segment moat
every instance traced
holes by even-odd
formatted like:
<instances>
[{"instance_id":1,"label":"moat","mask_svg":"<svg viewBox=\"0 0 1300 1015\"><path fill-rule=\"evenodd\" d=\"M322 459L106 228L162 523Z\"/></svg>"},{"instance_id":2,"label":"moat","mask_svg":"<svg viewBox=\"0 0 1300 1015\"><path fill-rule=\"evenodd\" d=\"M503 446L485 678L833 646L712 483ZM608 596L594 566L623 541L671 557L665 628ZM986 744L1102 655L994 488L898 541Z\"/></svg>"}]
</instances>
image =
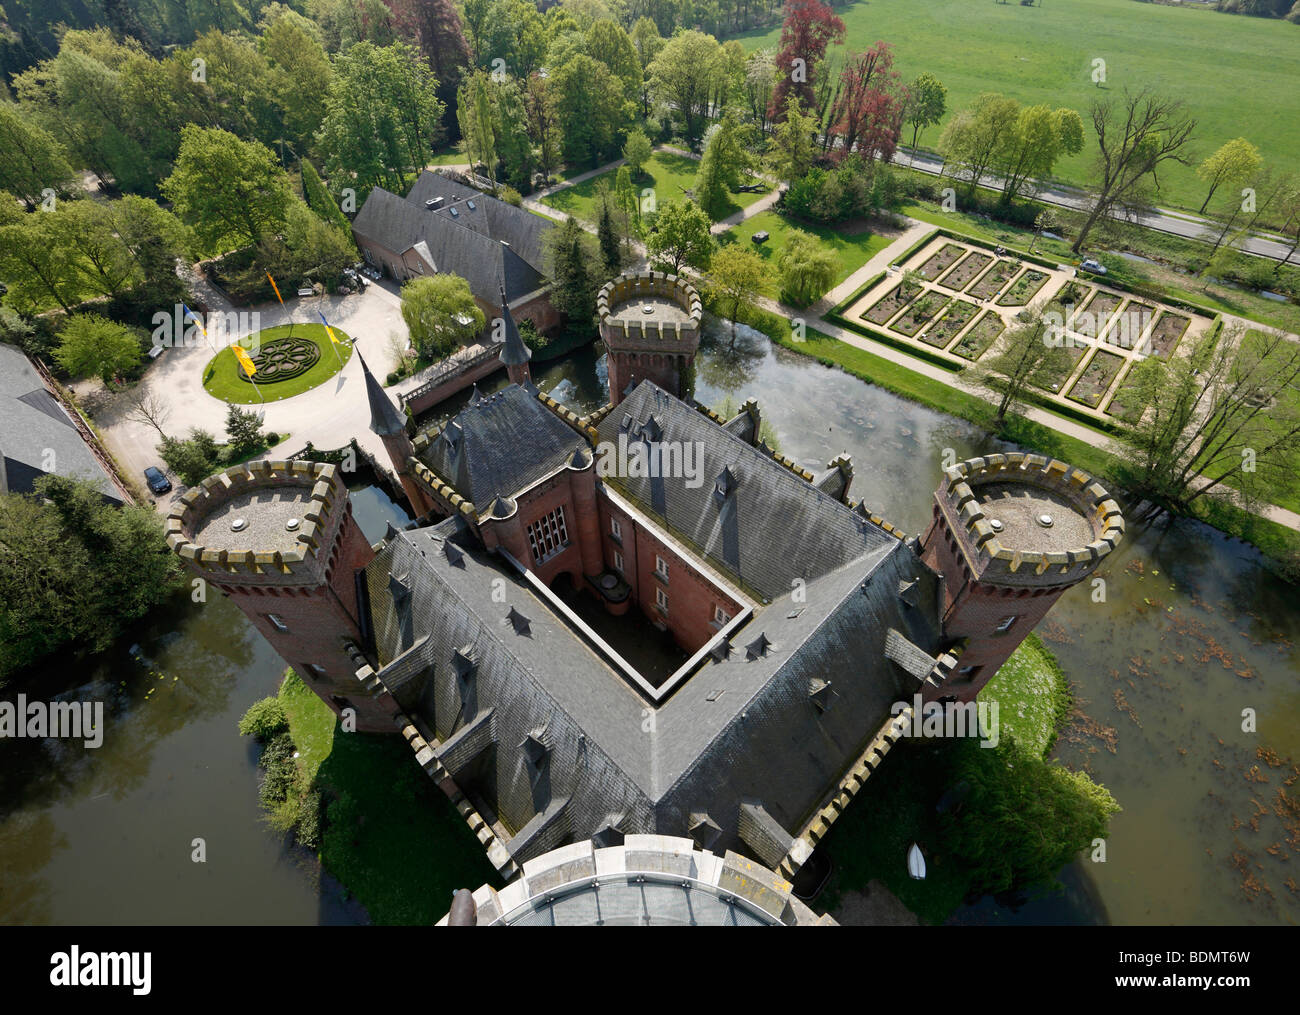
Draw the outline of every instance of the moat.
<instances>
[{"instance_id":1,"label":"moat","mask_svg":"<svg viewBox=\"0 0 1300 1015\"><path fill-rule=\"evenodd\" d=\"M1300 833L1279 797L1300 755L1300 625L1294 588L1271 576L1254 549L1198 523L1179 521L1148 529L1136 525L1099 573L1108 580L1106 602L1093 602L1086 586L1068 592L1039 631L1072 681L1081 713L1058 741L1057 756L1106 784L1124 809L1112 819L1106 864L1077 863L1061 875L1067 890L1016 908L989 900L957 912L956 922L1295 923L1300 901L1289 858L1300 846ZM104 698L109 719L104 746L95 752L55 742L10 742L0 745L0 921L8 923L338 923L359 918L334 884L277 839L260 818L254 748L234 727L249 703L273 691L283 665L237 609L217 597L202 606L184 601L149 618L110 652L69 669L48 665L27 692ZM1004 448L973 427L780 349L742 328L732 348L729 334L706 338L697 360L696 398L709 405L756 395L787 456L818 471L842 449L854 455L853 495L911 534L928 523L935 474L948 448L956 460ZM581 413L606 401L604 363L591 348L533 368L537 385ZM405 515L382 494L369 489L352 494L358 521L372 541ZM206 840L208 863L190 862L191 840ZM1258 714L1258 732L1243 734L1241 714L1248 707ZM506 384L504 371L480 386L486 392ZM456 411L467 393L433 415Z\"/></svg>"}]
</instances>

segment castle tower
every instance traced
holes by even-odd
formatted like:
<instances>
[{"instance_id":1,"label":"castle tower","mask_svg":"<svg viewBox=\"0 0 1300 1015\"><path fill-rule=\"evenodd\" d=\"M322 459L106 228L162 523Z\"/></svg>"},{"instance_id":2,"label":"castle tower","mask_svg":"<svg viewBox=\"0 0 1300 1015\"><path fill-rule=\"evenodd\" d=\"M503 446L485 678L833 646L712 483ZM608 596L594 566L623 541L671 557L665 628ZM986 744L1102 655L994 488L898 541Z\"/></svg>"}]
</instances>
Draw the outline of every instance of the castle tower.
<instances>
[{"instance_id":1,"label":"castle tower","mask_svg":"<svg viewBox=\"0 0 1300 1015\"><path fill-rule=\"evenodd\" d=\"M374 377L357 348L356 355L360 361L371 415L370 429L380 437L416 518L425 516L436 506L430 495L417 481L409 464L414 452L413 444L407 432L405 418L397 409Z\"/></svg>"},{"instance_id":2,"label":"castle tower","mask_svg":"<svg viewBox=\"0 0 1300 1015\"><path fill-rule=\"evenodd\" d=\"M167 542L193 573L226 596L245 613L284 661L337 713L350 707L356 710L357 730L391 732L396 705L389 697L368 697L356 680L357 665L348 652L349 643L363 643L363 606L358 600L357 574L375 555L353 516L347 490L334 465L295 461L256 461L210 477L181 497L166 522Z\"/></svg>"},{"instance_id":3,"label":"castle tower","mask_svg":"<svg viewBox=\"0 0 1300 1015\"><path fill-rule=\"evenodd\" d=\"M1122 539L1125 524L1118 504L1093 477L1062 462L1033 455L1010 453L972 459L949 468L935 493L932 522L921 540L921 559L945 577L944 630L950 642L965 641L956 673L930 697L954 696L961 701L971 701L1064 592L1088 577Z\"/></svg>"},{"instance_id":4,"label":"castle tower","mask_svg":"<svg viewBox=\"0 0 1300 1015\"><path fill-rule=\"evenodd\" d=\"M660 272L644 272L620 275L600 289L597 303L600 334L608 352L608 371L611 403L616 405L642 381L649 380L681 399L689 395L691 369L699 345L702 319L702 302L696 289L683 279Z\"/></svg>"},{"instance_id":5,"label":"castle tower","mask_svg":"<svg viewBox=\"0 0 1300 1015\"><path fill-rule=\"evenodd\" d=\"M508 306L504 285L500 289L504 337L502 350L499 356L500 362L506 366L511 384L524 385L530 381L529 363L532 353L520 336Z\"/></svg>"}]
</instances>

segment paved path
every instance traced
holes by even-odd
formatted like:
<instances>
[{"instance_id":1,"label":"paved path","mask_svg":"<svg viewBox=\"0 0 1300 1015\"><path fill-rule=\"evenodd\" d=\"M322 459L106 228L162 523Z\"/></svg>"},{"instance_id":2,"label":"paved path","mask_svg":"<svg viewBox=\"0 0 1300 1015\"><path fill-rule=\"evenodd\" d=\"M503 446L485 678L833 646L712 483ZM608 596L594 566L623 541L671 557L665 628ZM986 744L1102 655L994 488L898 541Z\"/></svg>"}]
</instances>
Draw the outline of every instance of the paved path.
<instances>
[{"instance_id":1,"label":"paved path","mask_svg":"<svg viewBox=\"0 0 1300 1015\"><path fill-rule=\"evenodd\" d=\"M385 460L381 441L369 430L370 416L362 382L360 362L354 354L340 372L312 390L280 401L269 401L264 409L264 428L291 436L271 451L272 457L298 451L309 441L323 449L343 447L354 435L363 447ZM318 321L317 312L323 312L330 323L348 333L381 383L396 361L396 335L405 344L407 333L396 294L374 283L362 294L291 299L286 313L278 304L264 304L251 309L260 315L259 327ZM197 426L224 440L226 403L208 394L202 385L202 373L215 350L203 342L193 347L168 348L148 370L140 383L162 400L168 413L163 428L169 435L182 437ZM83 403L96 406L92 419L121 466L138 481L145 466L163 466L156 449L160 436L150 425L124 418L129 407L125 394L106 392L98 380L78 382L74 387ZM212 312L232 309L223 296L213 289L207 297ZM167 504L183 490L173 475L177 490L160 500ZM274 386L264 388L269 398Z\"/></svg>"},{"instance_id":2,"label":"paved path","mask_svg":"<svg viewBox=\"0 0 1300 1015\"><path fill-rule=\"evenodd\" d=\"M1215 242L1222 226L1199 215L1160 208L1136 215L1136 224L1159 231L1192 239ZM1031 181L1036 199L1057 206L1085 212L1091 207L1091 197L1084 191L1057 184L1047 184ZM1300 249L1291 254L1291 243L1273 233L1256 232L1239 245L1247 253L1284 261L1290 253L1290 263L1300 264ZM925 152L912 153L901 149L895 152L893 163L937 176L942 172L944 161L941 157ZM993 174L985 174L981 179L981 186L1001 189L1001 180ZM1112 217L1126 219L1122 211L1116 211Z\"/></svg>"}]
</instances>

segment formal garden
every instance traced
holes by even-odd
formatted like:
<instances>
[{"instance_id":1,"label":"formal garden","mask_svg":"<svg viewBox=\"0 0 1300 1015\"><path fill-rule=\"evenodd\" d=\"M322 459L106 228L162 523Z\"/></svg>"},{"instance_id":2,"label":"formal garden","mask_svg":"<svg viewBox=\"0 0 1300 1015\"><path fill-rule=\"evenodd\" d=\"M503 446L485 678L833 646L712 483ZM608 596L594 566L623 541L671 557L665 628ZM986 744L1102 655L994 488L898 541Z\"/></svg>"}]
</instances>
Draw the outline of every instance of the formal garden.
<instances>
[{"instance_id":1,"label":"formal garden","mask_svg":"<svg viewBox=\"0 0 1300 1015\"><path fill-rule=\"evenodd\" d=\"M1141 415L1126 379L1134 366L1149 355L1165 358L1190 347L1215 324L1210 316L1107 286L1097 277L1078 275L1070 268L1000 248L989 249L972 239L937 230L913 247L901 260L835 310L835 316L854 331L921 353L925 358L956 369L978 363L1001 347L999 341L1015 324L1041 312L1056 328L1051 332L1061 343L1061 354L1044 361L1030 376L1030 384L1047 402L1101 422Z\"/></svg>"},{"instance_id":2,"label":"formal garden","mask_svg":"<svg viewBox=\"0 0 1300 1015\"><path fill-rule=\"evenodd\" d=\"M352 354L351 338L337 327L332 329L337 343L332 342L324 324L298 323L268 328L241 339L238 344L247 351L255 367L251 380L229 346L222 349L209 362L204 371L203 384L208 393L225 402L239 404L259 404L283 400L315 388L340 371Z\"/></svg>"}]
</instances>

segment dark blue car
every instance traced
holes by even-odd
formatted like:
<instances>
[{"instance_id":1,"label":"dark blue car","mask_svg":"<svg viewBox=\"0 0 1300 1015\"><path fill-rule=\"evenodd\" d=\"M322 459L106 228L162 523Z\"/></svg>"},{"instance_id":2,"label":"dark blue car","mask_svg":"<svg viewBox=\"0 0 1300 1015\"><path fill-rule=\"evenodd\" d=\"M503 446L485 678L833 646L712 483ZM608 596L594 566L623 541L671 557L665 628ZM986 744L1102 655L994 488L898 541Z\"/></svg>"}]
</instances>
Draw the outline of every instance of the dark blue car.
<instances>
[{"instance_id":1,"label":"dark blue car","mask_svg":"<svg viewBox=\"0 0 1300 1015\"><path fill-rule=\"evenodd\" d=\"M149 467L144 470L144 475L149 488L154 494L159 495L169 492L173 489L172 484L158 468L154 467Z\"/></svg>"}]
</instances>

